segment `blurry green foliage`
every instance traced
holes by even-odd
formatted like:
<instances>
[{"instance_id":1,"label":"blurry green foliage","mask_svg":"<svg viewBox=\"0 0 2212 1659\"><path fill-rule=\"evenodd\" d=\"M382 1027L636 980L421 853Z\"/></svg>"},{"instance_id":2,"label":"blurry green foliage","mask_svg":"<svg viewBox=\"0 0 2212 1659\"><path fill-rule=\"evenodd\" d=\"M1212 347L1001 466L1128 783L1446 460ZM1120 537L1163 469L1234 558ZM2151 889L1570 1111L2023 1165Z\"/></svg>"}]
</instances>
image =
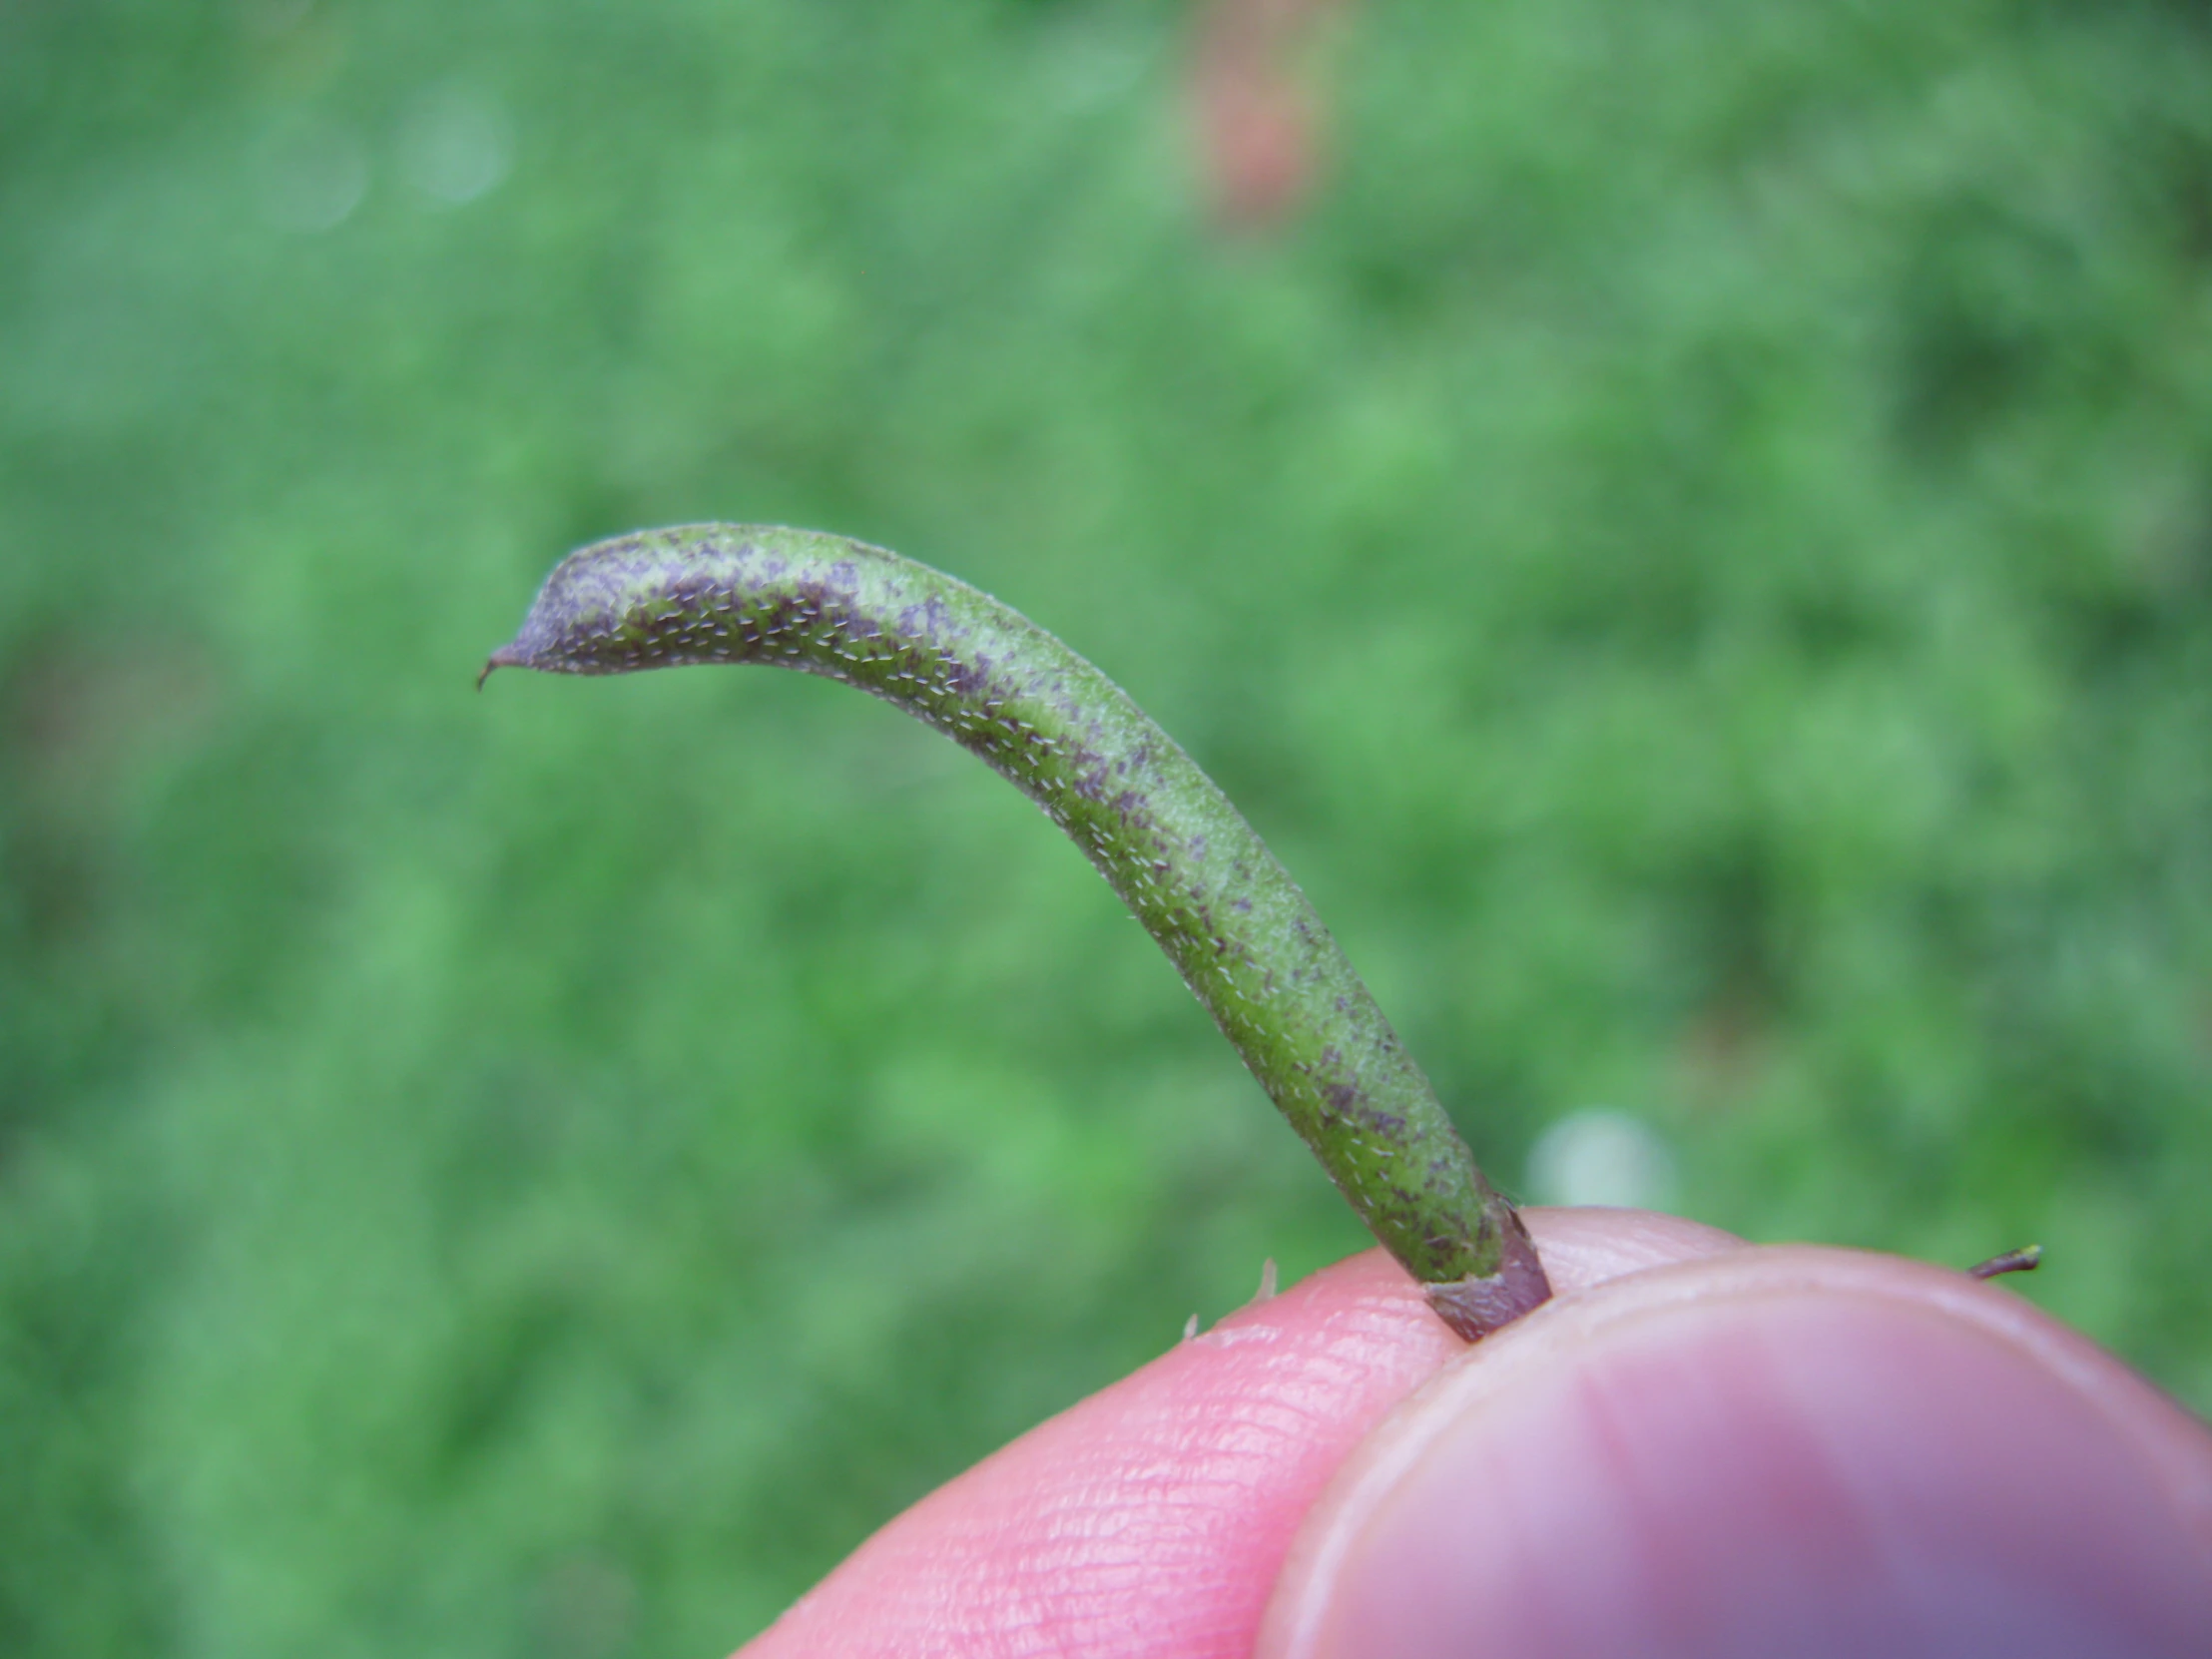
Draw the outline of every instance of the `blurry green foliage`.
<instances>
[{"instance_id":1,"label":"blurry green foliage","mask_svg":"<svg viewBox=\"0 0 2212 1659\"><path fill-rule=\"evenodd\" d=\"M629 526L712 517L802 522L872 538L990 587L1100 661L1212 768L1306 883L1507 1183L1542 1125L1593 1103L1634 1111L1675 1147L1687 1211L1758 1238L1811 1237L1960 1261L2040 1238L2052 1266L2023 1290L2212 1406L2212 49L2201 6L1980 0L1374 0L1343 44L1332 172L1305 220L1269 243L1224 244L1202 223L1179 102L1186 15L1149 0L532 0L18 1L0 8L0 1648L13 1655L723 1652L903 1502L1247 1295L1266 1254L1297 1274L1360 1245L1358 1230L1108 891L1010 790L895 714L813 681L699 671L610 684L468 680L563 549Z\"/></svg>"}]
</instances>

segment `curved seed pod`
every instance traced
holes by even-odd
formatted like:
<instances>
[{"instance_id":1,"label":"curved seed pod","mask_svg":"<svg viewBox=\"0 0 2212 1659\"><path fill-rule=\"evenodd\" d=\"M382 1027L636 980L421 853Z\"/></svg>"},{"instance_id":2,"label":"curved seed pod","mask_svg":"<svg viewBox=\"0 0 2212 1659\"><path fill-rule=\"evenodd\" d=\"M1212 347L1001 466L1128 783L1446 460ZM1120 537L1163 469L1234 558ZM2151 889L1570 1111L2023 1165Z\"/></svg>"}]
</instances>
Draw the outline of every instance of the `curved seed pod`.
<instances>
[{"instance_id":1,"label":"curved seed pod","mask_svg":"<svg viewBox=\"0 0 2212 1659\"><path fill-rule=\"evenodd\" d=\"M892 702L978 756L1030 797L1083 850L1165 952L1378 1239L1413 1274L1444 1321L1471 1341L1523 1314L1550 1295L1542 1267L1512 1207L1485 1182L1419 1070L1299 888L1221 792L1110 680L1054 638L976 589L892 553L829 535L771 527L700 525L626 535L576 552L554 570L514 639L485 665L600 675L695 663L765 663L837 679Z\"/></svg>"}]
</instances>

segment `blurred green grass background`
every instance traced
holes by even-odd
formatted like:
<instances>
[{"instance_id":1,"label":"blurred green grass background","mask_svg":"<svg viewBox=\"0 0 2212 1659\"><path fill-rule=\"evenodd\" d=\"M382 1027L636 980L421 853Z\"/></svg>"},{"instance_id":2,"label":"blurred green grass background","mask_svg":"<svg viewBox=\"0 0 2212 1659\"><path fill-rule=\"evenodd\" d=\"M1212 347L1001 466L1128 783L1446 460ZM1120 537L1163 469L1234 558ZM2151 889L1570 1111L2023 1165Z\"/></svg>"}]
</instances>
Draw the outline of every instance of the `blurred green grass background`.
<instances>
[{"instance_id":1,"label":"blurred green grass background","mask_svg":"<svg viewBox=\"0 0 2212 1659\"><path fill-rule=\"evenodd\" d=\"M894 712L815 681L699 670L610 683L470 679L561 551L627 527L710 518L798 522L878 540L998 592L1116 675L1222 781L1315 896L1496 1175L1519 1189L1544 1127L1594 1105L1630 1113L1673 1159L1679 1208L1727 1228L1966 1261L2038 1238L2053 1262L2025 1293L2212 1408L2212 37L2202 5L1974 0L1377 0L1337 33L1329 170L1301 220L1263 239L1209 229L1183 105L1191 18L1166 0L15 1L0 6L0 1647L12 1654L719 1654L752 1632L903 1502L1248 1296L1267 1255L1297 1275L1362 1245L1356 1225L1108 890L1011 790Z\"/></svg>"}]
</instances>

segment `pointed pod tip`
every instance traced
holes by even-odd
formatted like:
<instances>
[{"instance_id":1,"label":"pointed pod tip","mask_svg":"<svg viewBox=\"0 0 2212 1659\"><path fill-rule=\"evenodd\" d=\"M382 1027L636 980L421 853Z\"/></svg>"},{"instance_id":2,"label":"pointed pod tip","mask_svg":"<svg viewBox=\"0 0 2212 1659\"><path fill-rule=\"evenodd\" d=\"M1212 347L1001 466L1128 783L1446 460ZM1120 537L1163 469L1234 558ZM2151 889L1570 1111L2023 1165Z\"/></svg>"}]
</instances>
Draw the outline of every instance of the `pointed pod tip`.
<instances>
[{"instance_id":1,"label":"pointed pod tip","mask_svg":"<svg viewBox=\"0 0 2212 1659\"><path fill-rule=\"evenodd\" d=\"M480 692L485 682L494 670L504 667L528 666L528 660L513 644L500 648L490 655L476 679L476 689Z\"/></svg>"}]
</instances>

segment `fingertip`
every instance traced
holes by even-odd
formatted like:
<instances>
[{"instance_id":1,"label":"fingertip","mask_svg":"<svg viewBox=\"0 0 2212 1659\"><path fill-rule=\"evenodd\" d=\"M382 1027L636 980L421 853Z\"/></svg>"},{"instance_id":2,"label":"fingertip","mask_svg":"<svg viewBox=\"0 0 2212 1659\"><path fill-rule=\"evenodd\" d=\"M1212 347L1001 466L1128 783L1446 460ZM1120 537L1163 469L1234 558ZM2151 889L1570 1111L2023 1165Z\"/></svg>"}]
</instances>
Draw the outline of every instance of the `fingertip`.
<instances>
[{"instance_id":1,"label":"fingertip","mask_svg":"<svg viewBox=\"0 0 2212 1659\"><path fill-rule=\"evenodd\" d=\"M1083 1651L1099 1657L1249 1652L1294 1534L1347 1455L1414 1388L1465 1352L1400 1266L1377 1249L1332 1266L1243 1307L1008 1446L896 1517L745 1652L746 1659L813 1653L987 1652L1005 1631L1082 1632ZM1571 1289L1656 1265L1738 1247L1732 1237L1668 1217L1628 1211L1534 1211L1527 1218L1554 1285Z\"/></svg>"},{"instance_id":2,"label":"fingertip","mask_svg":"<svg viewBox=\"0 0 2212 1659\"><path fill-rule=\"evenodd\" d=\"M1595 1207L1564 1208L1530 1207L1519 1212L1533 1239L1556 1294L1584 1290L1631 1273L1722 1255L1748 1247L1742 1239L1719 1229L1665 1213L1631 1209Z\"/></svg>"},{"instance_id":3,"label":"fingertip","mask_svg":"<svg viewBox=\"0 0 2212 1659\"><path fill-rule=\"evenodd\" d=\"M1408 1401L1349 1461L1302 1530L1268 1613L1260 1652L1282 1659L1383 1651L1404 1657L1494 1650L1523 1656L1998 1653L2198 1654L2212 1651L2212 1448L2202 1427L2111 1359L2014 1298L1939 1269L1838 1251L1744 1249L1698 1257L1562 1297L1537 1315L1462 1356ZM1568 1232L1537 1217L1536 1234L1566 1248ZM1619 1230L1603 1222L1593 1252Z\"/></svg>"},{"instance_id":4,"label":"fingertip","mask_svg":"<svg viewBox=\"0 0 2212 1659\"><path fill-rule=\"evenodd\" d=\"M892 1520L744 1653L747 1659L809 1654L879 1655L1069 1651L1109 1659L1248 1652L1293 1534L1342 1460L1389 1409L1463 1347L1426 1309L1418 1289L1390 1259L1370 1251L1248 1305L1015 1441Z\"/></svg>"}]
</instances>

